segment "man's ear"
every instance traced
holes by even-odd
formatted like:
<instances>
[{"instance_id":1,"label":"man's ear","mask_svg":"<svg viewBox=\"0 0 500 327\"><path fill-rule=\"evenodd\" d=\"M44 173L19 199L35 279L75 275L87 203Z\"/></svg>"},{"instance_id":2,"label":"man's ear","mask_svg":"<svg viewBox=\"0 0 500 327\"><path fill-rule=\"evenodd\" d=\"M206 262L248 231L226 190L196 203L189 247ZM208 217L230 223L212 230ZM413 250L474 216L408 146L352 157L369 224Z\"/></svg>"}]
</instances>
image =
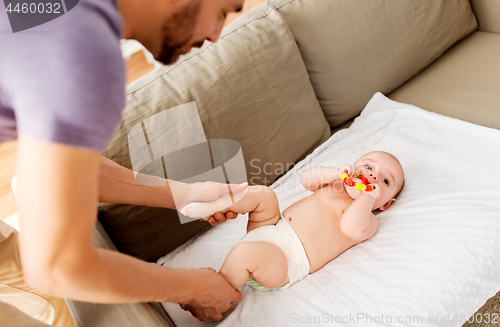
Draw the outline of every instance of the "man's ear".
<instances>
[{"instance_id":1,"label":"man's ear","mask_svg":"<svg viewBox=\"0 0 500 327\"><path fill-rule=\"evenodd\" d=\"M396 200L397 199L393 198L391 199L379 208L380 211L383 211L391 207L396 201Z\"/></svg>"}]
</instances>

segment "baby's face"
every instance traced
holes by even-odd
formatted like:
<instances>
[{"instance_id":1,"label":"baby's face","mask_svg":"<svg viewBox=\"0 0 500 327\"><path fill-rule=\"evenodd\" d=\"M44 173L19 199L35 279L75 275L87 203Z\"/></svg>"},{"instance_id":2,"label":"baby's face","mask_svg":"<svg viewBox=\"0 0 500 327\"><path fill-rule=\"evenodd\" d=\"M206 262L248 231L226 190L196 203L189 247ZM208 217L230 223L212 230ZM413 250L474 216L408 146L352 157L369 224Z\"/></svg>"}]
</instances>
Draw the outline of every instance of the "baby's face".
<instances>
[{"instance_id":1,"label":"baby's face","mask_svg":"<svg viewBox=\"0 0 500 327\"><path fill-rule=\"evenodd\" d=\"M394 157L386 152L376 151L364 155L353 164L358 167L360 172L360 175L368 179L368 182L380 189L381 197L374 204L373 210L377 209L384 210L395 204L395 197L402 187L404 179L404 172L398 160Z\"/></svg>"}]
</instances>

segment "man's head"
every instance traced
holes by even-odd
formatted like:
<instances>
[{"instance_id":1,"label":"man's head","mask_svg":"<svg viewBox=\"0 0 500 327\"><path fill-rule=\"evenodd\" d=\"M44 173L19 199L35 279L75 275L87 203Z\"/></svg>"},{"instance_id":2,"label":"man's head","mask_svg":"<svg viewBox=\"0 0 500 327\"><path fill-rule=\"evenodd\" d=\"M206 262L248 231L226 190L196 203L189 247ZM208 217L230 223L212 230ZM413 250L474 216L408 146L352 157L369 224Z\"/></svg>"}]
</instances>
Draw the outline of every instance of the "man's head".
<instances>
[{"instance_id":1,"label":"man's head","mask_svg":"<svg viewBox=\"0 0 500 327\"><path fill-rule=\"evenodd\" d=\"M219 36L223 27L226 16L229 12L240 11L243 5L244 0L119 0L119 9L124 21L123 37L138 40L151 52L156 59L166 64L174 62L181 55L189 52L192 47L201 47L205 40L215 42Z\"/></svg>"},{"instance_id":2,"label":"man's head","mask_svg":"<svg viewBox=\"0 0 500 327\"><path fill-rule=\"evenodd\" d=\"M368 179L368 182L380 189L381 195L380 199L375 202L373 209L385 210L392 206L396 201L395 197L397 196L403 187L404 183L404 171L399 161L392 155L386 152L378 151L374 151L364 155L353 164L359 168L360 175Z\"/></svg>"}]
</instances>

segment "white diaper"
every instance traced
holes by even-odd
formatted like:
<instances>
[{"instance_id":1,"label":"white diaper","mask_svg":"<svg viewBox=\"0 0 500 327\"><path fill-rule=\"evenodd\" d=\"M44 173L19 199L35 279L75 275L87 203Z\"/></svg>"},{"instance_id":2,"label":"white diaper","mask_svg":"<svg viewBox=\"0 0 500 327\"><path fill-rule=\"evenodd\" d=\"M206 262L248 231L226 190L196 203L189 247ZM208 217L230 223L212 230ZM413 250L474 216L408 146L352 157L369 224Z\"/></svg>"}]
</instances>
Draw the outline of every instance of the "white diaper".
<instances>
[{"instance_id":1,"label":"white diaper","mask_svg":"<svg viewBox=\"0 0 500 327\"><path fill-rule=\"evenodd\" d=\"M263 241L275 244L283 250L286 256L288 268L287 272L290 282L279 288L287 288L296 282L299 281L309 274L309 261L303 246L300 240L286 219L282 216L276 225L268 225L257 228L251 231L240 240L240 242L252 242Z\"/></svg>"}]
</instances>

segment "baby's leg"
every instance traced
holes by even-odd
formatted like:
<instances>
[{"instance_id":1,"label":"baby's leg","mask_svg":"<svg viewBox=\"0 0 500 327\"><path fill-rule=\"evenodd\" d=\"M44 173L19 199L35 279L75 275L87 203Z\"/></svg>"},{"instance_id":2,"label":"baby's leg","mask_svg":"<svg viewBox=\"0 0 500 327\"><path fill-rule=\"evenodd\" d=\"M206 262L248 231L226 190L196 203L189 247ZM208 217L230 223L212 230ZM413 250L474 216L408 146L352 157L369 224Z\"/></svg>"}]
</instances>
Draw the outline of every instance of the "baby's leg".
<instances>
[{"instance_id":1,"label":"baby's leg","mask_svg":"<svg viewBox=\"0 0 500 327\"><path fill-rule=\"evenodd\" d=\"M275 224L277 223L280 217L279 206L277 197L275 193L271 188L264 186L249 186L246 193L239 201L228 207L226 203L222 205L223 201L203 202L195 202L188 205L181 210L182 214L192 217L204 217L212 214L218 211L226 212L231 211L242 214L249 212L249 220L247 228L247 232L261 226ZM220 206L225 205L224 208Z\"/></svg>"},{"instance_id":2,"label":"baby's leg","mask_svg":"<svg viewBox=\"0 0 500 327\"><path fill-rule=\"evenodd\" d=\"M238 244L230 251L223 264L219 272L236 290L244 285L250 275L263 286L270 288L280 287L289 282L287 271L287 259L284 252L277 245L266 242L243 242Z\"/></svg>"}]
</instances>

